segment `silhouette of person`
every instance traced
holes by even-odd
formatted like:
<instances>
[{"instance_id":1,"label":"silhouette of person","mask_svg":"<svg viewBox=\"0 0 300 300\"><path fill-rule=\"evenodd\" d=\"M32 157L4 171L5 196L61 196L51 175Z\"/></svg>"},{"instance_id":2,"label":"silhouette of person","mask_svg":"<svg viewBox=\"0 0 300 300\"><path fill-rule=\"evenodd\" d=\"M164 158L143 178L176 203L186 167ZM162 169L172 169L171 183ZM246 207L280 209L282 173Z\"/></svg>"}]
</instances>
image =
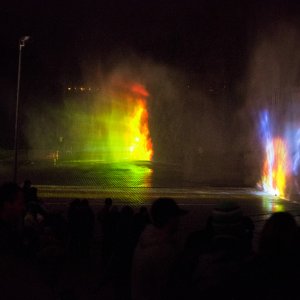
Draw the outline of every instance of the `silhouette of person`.
<instances>
[{"instance_id":1,"label":"silhouette of person","mask_svg":"<svg viewBox=\"0 0 300 300\"><path fill-rule=\"evenodd\" d=\"M97 218L100 223L101 223L103 238L103 246L102 251L104 263L107 264L109 260L111 257L114 245L114 242L116 238L116 231L119 215L117 207L116 207L112 205L112 200L111 198L107 198L106 197L104 206L102 209L98 214Z\"/></svg>"},{"instance_id":2,"label":"silhouette of person","mask_svg":"<svg viewBox=\"0 0 300 300\"><path fill-rule=\"evenodd\" d=\"M299 266L300 266L299 253L299 229L293 216L287 212L276 212L266 222L261 233L258 252L257 256L246 265L240 276L240 282L236 282L239 287L239 295L235 299L294 299L298 291L298 279L300 275Z\"/></svg>"},{"instance_id":3,"label":"silhouette of person","mask_svg":"<svg viewBox=\"0 0 300 300\"><path fill-rule=\"evenodd\" d=\"M5 183L0 188L0 275L1 279L0 281L1 299L22 299L26 300L33 299L53 299L54 296L49 289L41 280L39 275L33 267L24 257L24 246L22 240L22 236L19 227L24 210L24 199L22 190L16 183Z\"/></svg>"},{"instance_id":4,"label":"silhouette of person","mask_svg":"<svg viewBox=\"0 0 300 300\"><path fill-rule=\"evenodd\" d=\"M134 215L134 230L136 243L138 240L140 235L144 230L146 227L150 222L150 217L147 208L148 207L142 206L139 211L139 212Z\"/></svg>"},{"instance_id":5,"label":"silhouette of person","mask_svg":"<svg viewBox=\"0 0 300 300\"><path fill-rule=\"evenodd\" d=\"M177 235L179 221L179 217L187 213L180 209L174 200L169 198L160 198L153 203L151 207L151 213L152 224L148 225L141 235L135 250L132 269L132 299L135 300L154 300L166 299L167 286L169 278L180 251Z\"/></svg>"}]
</instances>

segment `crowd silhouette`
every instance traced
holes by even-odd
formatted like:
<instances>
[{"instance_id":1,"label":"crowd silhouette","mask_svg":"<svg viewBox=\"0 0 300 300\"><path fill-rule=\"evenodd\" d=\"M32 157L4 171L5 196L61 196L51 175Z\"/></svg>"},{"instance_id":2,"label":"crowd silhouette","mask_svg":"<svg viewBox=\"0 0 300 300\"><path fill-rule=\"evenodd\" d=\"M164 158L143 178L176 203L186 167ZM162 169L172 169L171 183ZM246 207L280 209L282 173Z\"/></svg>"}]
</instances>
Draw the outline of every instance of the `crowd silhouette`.
<instances>
[{"instance_id":1,"label":"crowd silhouette","mask_svg":"<svg viewBox=\"0 0 300 300\"><path fill-rule=\"evenodd\" d=\"M54 212L46 208L38 196L37 190L28 179L22 188L14 183L4 183L0 189L0 287L1 299L84 299L70 288L67 290L61 287L60 279L66 264L92 264L95 256L100 257L101 263L97 286L90 293L92 299L105 299L96 295L105 286L111 287L106 299L143 300L186 299L292 299L297 294L300 275L299 261L300 235L299 228L293 215L287 212L278 212L273 214L266 220L258 240L258 246L254 250L253 241L255 226L250 217L246 216L239 206L234 201L222 201L213 209L205 227L189 234L183 244L179 237L180 218L189 218L189 212L181 208L172 198L159 198L153 202L149 211L147 207L133 208L129 206L117 207L111 198L107 198L101 208L95 211L86 199L73 199L66 212ZM94 249L97 225L101 230L99 248Z\"/></svg>"}]
</instances>

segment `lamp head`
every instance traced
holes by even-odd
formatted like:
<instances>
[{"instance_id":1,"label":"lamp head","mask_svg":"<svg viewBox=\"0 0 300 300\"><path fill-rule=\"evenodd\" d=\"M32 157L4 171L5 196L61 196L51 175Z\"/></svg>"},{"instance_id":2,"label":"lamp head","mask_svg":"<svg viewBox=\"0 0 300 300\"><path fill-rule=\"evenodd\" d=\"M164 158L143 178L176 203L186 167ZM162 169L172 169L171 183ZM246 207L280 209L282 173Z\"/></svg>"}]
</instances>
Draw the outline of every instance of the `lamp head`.
<instances>
[{"instance_id":1,"label":"lamp head","mask_svg":"<svg viewBox=\"0 0 300 300\"><path fill-rule=\"evenodd\" d=\"M30 36L24 36L22 37L21 37L19 41L20 41L20 45L21 47L25 46L25 42L29 40L30 38Z\"/></svg>"}]
</instances>

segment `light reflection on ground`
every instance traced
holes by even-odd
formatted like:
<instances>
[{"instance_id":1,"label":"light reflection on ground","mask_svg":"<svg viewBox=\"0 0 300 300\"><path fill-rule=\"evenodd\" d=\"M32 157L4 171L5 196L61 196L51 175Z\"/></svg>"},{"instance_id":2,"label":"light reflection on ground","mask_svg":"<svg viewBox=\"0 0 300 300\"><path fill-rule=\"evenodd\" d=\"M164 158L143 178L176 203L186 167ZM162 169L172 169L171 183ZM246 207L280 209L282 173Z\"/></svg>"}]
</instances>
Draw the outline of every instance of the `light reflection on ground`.
<instances>
[{"instance_id":1,"label":"light reflection on ground","mask_svg":"<svg viewBox=\"0 0 300 300\"><path fill-rule=\"evenodd\" d=\"M94 205L101 205L105 197L111 197L120 205L128 204L137 205L150 205L152 200L162 196L175 198L180 205L198 207L204 211L204 207L212 207L222 200L233 200L237 202L250 214L267 214L278 211L287 211L295 208L300 202L299 197L291 197L292 201L283 200L253 188L238 188L205 186L199 183L185 181L182 173L178 166L144 161L109 163L105 163L97 161L61 161L55 166L44 163L25 165L19 167L19 181L29 178L38 189L39 197L46 199L52 205L63 205L75 198L91 199ZM0 181L7 181L11 171L9 167L0 169Z\"/></svg>"}]
</instances>

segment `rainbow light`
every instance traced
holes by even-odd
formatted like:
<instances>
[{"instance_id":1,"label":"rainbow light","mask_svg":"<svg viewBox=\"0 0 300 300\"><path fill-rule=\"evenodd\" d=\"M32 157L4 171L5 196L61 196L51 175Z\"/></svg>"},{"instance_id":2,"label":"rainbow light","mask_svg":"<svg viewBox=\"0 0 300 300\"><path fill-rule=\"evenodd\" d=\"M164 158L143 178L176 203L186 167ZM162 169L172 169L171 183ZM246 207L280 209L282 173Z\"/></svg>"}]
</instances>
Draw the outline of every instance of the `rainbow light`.
<instances>
[{"instance_id":1,"label":"rainbow light","mask_svg":"<svg viewBox=\"0 0 300 300\"><path fill-rule=\"evenodd\" d=\"M264 190L265 191L275 196L285 198L286 196L287 180L290 175L290 157L287 144L282 138L278 137L273 138L269 118L269 113L266 111L264 111L261 116L260 124L263 137L263 141L265 152L265 158L264 158L262 174L261 185Z\"/></svg>"},{"instance_id":2,"label":"rainbow light","mask_svg":"<svg viewBox=\"0 0 300 300\"><path fill-rule=\"evenodd\" d=\"M288 173L288 154L287 147L284 141L279 138L274 138L271 142L267 147L267 151L266 156L263 167L262 182L263 189L271 194L284 198L286 195L286 188Z\"/></svg>"},{"instance_id":3,"label":"rainbow light","mask_svg":"<svg viewBox=\"0 0 300 300\"><path fill-rule=\"evenodd\" d=\"M154 153L149 124L149 117L147 105L149 94L145 87L140 84L134 83L130 83L123 78L111 82L102 88L98 93L92 94L86 100L82 97L77 99L70 96L66 101L65 119L67 138L69 144L71 144L77 159L82 160L100 161L106 163L113 163L135 161L151 161Z\"/></svg>"}]
</instances>

